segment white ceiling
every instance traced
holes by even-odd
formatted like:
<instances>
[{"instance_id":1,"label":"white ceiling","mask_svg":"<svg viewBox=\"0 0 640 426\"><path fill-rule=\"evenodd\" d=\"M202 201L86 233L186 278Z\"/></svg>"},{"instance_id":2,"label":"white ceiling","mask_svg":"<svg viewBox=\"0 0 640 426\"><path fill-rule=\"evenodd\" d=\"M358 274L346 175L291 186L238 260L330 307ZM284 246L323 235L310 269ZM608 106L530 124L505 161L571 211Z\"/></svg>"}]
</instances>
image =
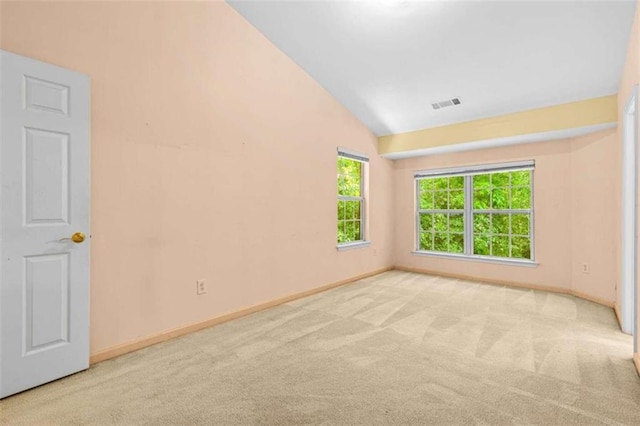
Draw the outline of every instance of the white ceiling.
<instances>
[{"instance_id":1,"label":"white ceiling","mask_svg":"<svg viewBox=\"0 0 640 426\"><path fill-rule=\"evenodd\" d=\"M635 0L529 1L446 0L434 1L382 0L356 1L299 1L227 0L237 11L314 78L377 135L398 133L612 94L617 92L635 8ZM463 105L433 111L430 103L460 96Z\"/></svg>"}]
</instances>

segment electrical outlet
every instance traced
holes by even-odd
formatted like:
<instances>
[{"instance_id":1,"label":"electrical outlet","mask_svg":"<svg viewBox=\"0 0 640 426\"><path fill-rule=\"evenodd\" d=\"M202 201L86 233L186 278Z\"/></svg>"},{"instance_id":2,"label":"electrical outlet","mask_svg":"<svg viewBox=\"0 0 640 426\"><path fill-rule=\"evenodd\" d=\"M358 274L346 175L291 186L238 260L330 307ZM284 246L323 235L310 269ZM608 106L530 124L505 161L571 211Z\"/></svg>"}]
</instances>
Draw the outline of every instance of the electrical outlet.
<instances>
[{"instance_id":1,"label":"electrical outlet","mask_svg":"<svg viewBox=\"0 0 640 426\"><path fill-rule=\"evenodd\" d=\"M206 279L200 279L196 281L196 291L197 295L202 295L206 293L207 293Z\"/></svg>"},{"instance_id":2,"label":"electrical outlet","mask_svg":"<svg viewBox=\"0 0 640 426\"><path fill-rule=\"evenodd\" d=\"M582 272L584 273L588 273L590 272L590 268L588 263L583 263L582 266Z\"/></svg>"}]
</instances>

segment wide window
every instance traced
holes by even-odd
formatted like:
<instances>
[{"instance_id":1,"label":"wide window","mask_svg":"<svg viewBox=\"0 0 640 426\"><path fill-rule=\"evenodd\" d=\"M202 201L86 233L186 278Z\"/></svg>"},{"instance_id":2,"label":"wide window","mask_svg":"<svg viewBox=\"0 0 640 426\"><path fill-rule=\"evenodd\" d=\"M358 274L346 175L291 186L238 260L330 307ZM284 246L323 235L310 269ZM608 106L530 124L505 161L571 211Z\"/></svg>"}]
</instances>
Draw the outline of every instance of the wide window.
<instances>
[{"instance_id":1,"label":"wide window","mask_svg":"<svg viewBox=\"0 0 640 426\"><path fill-rule=\"evenodd\" d=\"M365 176L366 164L369 160L366 156L345 150L339 148L337 163L337 187L338 191L337 210L337 241L339 245L348 245L352 243L362 242L366 241L365 234Z\"/></svg>"},{"instance_id":2,"label":"wide window","mask_svg":"<svg viewBox=\"0 0 640 426\"><path fill-rule=\"evenodd\" d=\"M465 256L533 260L533 231L532 178L534 165L533 161L450 169L442 169L419 172L415 173L417 198L417 250L421 252L447 254Z\"/></svg>"}]
</instances>

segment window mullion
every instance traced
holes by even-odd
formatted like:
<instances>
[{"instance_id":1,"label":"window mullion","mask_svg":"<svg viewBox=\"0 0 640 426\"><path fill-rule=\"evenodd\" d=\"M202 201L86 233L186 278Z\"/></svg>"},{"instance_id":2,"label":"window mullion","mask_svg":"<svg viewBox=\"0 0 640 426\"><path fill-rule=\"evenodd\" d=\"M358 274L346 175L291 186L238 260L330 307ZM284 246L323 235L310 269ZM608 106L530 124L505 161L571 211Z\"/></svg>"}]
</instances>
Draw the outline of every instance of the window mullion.
<instances>
[{"instance_id":1,"label":"window mullion","mask_svg":"<svg viewBox=\"0 0 640 426\"><path fill-rule=\"evenodd\" d=\"M415 245L417 250L421 250L421 237L420 214L420 201L421 197L420 190L420 181L416 179L415 182L416 201L417 211L415 219L416 227L416 241Z\"/></svg>"},{"instance_id":2,"label":"window mullion","mask_svg":"<svg viewBox=\"0 0 640 426\"><path fill-rule=\"evenodd\" d=\"M365 191L364 192L365 184L365 164L361 162L360 165L360 215L359 220L360 230L359 239L364 241L364 222L366 218L365 215L365 203L364 199Z\"/></svg>"},{"instance_id":3,"label":"window mullion","mask_svg":"<svg viewBox=\"0 0 640 426\"><path fill-rule=\"evenodd\" d=\"M465 183L464 187L465 191L464 220L465 255L473 255L473 177L469 175L465 177Z\"/></svg>"},{"instance_id":4,"label":"window mullion","mask_svg":"<svg viewBox=\"0 0 640 426\"><path fill-rule=\"evenodd\" d=\"M362 201L364 197L348 196L338 195L338 199L342 201Z\"/></svg>"},{"instance_id":5,"label":"window mullion","mask_svg":"<svg viewBox=\"0 0 640 426\"><path fill-rule=\"evenodd\" d=\"M366 221L365 210L365 202L364 198L360 200L360 213L359 222L360 228L359 239L361 240L365 240L364 235L365 219Z\"/></svg>"}]
</instances>

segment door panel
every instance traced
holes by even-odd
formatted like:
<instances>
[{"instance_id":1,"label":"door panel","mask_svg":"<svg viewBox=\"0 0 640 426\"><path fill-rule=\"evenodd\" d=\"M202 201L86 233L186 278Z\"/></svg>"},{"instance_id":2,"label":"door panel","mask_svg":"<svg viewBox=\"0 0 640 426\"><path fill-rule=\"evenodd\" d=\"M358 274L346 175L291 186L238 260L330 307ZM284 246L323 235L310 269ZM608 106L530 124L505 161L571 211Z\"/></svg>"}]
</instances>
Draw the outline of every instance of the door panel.
<instances>
[{"instance_id":1,"label":"door panel","mask_svg":"<svg viewBox=\"0 0 640 426\"><path fill-rule=\"evenodd\" d=\"M56 345L69 344L69 253L51 255L29 256L25 258L24 289L25 303L25 329L26 335L24 353L28 355L34 352Z\"/></svg>"},{"instance_id":2,"label":"door panel","mask_svg":"<svg viewBox=\"0 0 640 426\"><path fill-rule=\"evenodd\" d=\"M7 396L87 368L89 364L89 265L90 245L88 239L81 243L75 243L69 238L77 231L89 236L90 182L89 77L74 72L0 50L2 97L2 124L0 150L0 251L0 397Z\"/></svg>"},{"instance_id":3,"label":"door panel","mask_svg":"<svg viewBox=\"0 0 640 426\"><path fill-rule=\"evenodd\" d=\"M23 169L24 175L26 212L25 223L29 226L44 224L68 224L69 190L69 156L68 152L69 134L26 128L25 133L24 165Z\"/></svg>"},{"instance_id":4,"label":"door panel","mask_svg":"<svg viewBox=\"0 0 640 426\"><path fill-rule=\"evenodd\" d=\"M25 93L25 108L31 110L38 110L68 115L69 107L69 87L29 76L24 75Z\"/></svg>"}]
</instances>

